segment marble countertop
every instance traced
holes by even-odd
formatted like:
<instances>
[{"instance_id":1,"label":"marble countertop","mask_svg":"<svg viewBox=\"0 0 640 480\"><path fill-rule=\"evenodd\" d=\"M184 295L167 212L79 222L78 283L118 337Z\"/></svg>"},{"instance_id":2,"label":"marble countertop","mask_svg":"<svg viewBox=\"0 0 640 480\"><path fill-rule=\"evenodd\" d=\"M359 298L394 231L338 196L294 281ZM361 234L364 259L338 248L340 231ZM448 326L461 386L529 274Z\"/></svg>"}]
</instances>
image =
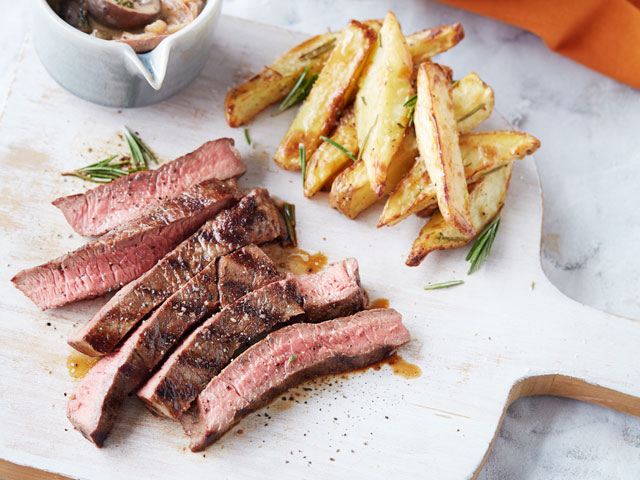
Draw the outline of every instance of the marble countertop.
<instances>
[{"instance_id":1,"label":"marble countertop","mask_svg":"<svg viewBox=\"0 0 640 480\"><path fill-rule=\"evenodd\" d=\"M640 235L640 187L640 151L637 132L640 127L640 93L549 51L539 38L523 30L428 0L397 0L392 4L381 0L363 0L337 3L321 0L278 1L260 0L226 0L222 12L311 34L341 28L348 19L381 18L392 5L406 33L445 23L461 22L467 35L461 45L437 59L462 74L475 70L496 91L496 106L516 127L538 136L543 146L535 156L545 196L542 262L546 274L561 291L575 300L612 313L640 319L640 296L637 282L640 258L631 255ZM581 402L558 398L542 397L519 400L509 408L492 453L479 479L606 479L637 478L640 467L640 419ZM0 35L0 113L11 84L13 71L29 29L28 2L5 2L5 18L12 18Z\"/></svg>"}]
</instances>

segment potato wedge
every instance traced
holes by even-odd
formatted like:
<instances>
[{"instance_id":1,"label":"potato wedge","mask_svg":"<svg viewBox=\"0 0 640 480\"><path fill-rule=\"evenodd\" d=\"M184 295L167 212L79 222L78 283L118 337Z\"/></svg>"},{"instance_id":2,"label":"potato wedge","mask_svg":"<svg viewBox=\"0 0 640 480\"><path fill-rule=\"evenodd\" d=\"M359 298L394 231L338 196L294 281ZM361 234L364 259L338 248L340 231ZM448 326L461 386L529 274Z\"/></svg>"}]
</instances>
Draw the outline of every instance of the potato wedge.
<instances>
[{"instance_id":1,"label":"potato wedge","mask_svg":"<svg viewBox=\"0 0 640 480\"><path fill-rule=\"evenodd\" d=\"M458 127L458 131L462 134L470 132L478 125L485 120L491 115L494 105L494 94L493 89L483 82L481 78L474 72L472 72L456 83L452 89L452 93L454 108L454 114Z\"/></svg>"},{"instance_id":2,"label":"potato wedge","mask_svg":"<svg viewBox=\"0 0 640 480\"><path fill-rule=\"evenodd\" d=\"M353 159L333 145L327 142L322 142L307 162L304 190L304 194L307 198L313 196L325 186L330 184L340 172L353 163ZM342 146L353 155L357 156L358 151L357 136L355 121L355 113L353 107L349 107L342 116L336 129L329 139Z\"/></svg>"},{"instance_id":3,"label":"potato wedge","mask_svg":"<svg viewBox=\"0 0 640 480\"><path fill-rule=\"evenodd\" d=\"M471 218L475 232L480 233L484 228L499 212L504 202L513 167L513 162L508 165L492 172L483 177L471 187L469 193ZM475 234L468 235L460 233L456 228L446 221L440 212L435 212L421 230L419 236L414 242L406 264L410 266L418 266L430 252L437 250L457 248L465 245L473 239Z\"/></svg>"},{"instance_id":4,"label":"potato wedge","mask_svg":"<svg viewBox=\"0 0 640 480\"><path fill-rule=\"evenodd\" d=\"M360 161L349 166L336 177L331 188L329 200L330 206L337 209L343 214L351 219L355 218L364 210L380 199L372 189L369 181L366 166ZM387 188L391 189L395 186L411 167L415 160L417 149L416 139L412 129L408 129L399 149L397 150L389 167L387 181Z\"/></svg>"},{"instance_id":5,"label":"potato wedge","mask_svg":"<svg viewBox=\"0 0 640 480\"><path fill-rule=\"evenodd\" d=\"M472 184L478 180L484 175L514 160L521 159L537 150L541 144L538 139L525 133L513 131L472 132L459 137L459 145L462 157L467 184ZM424 162L416 161L410 170L389 197L378 222L378 227L394 225L412 214L419 214L426 209L432 209L437 206L436 191L435 186L431 182Z\"/></svg>"},{"instance_id":6,"label":"potato wedge","mask_svg":"<svg viewBox=\"0 0 640 480\"><path fill-rule=\"evenodd\" d=\"M378 36L379 41L372 51L370 63L360 84L356 104L356 122L358 133L358 143L362 152L361 156L366 168L373 191L379 196L383 195L386 189L389 166L394 155L400 145L408 124L404 104L413 94L411 79L413 64L407 43L394 14L389 11Z\"/></svg>"},{"instance_id":7,"label":"potato wedge","mask_svg":"<svg viewBox=\"0 0 640 480\"><path fill-rule=\"evenodd\" d=\"M320 72L330 55L341 32L329 32L311 38L289 50L260 72L229 91L225 99L225 114L227 122L231 127L237 127L246 123L270 105L284 99L307 66L310 68L310 75ZM407 42L415 63L452 48L464 38L464 31L460 23L430 28L407 36ZM383 23L379 19L364 22L378 33Z\"/></svg>"},{"instance_id":8,"label":"potato wedge","mask_svg":"<svg viewBox=\"0 0 640 480\"><path fill-rule=\"evenodd\" d=\"M351 165L339 174L334 181L331 189L330 204L342 213L352 219L380 199L372 190L366 175L362 175L363 165ZM487 109L477 110L478 105L468 101L458 88L461 84L465 86L465 95L471 95L475 98L485 98L488 93L493 99L493 91L473 72L452 86L452 94L454 109L463 117L477 109L476 113L469 116L467 124L473 129L479 123L485 119L484 115L490 116L494 101L486 102ZM417 144L412 130L408 129L402 144L391 164L387 187L387 193L393 191L401 177L408 171L418 154ZM418 183L413 185L419 190L413 194L417 196L423 185Z\"/></svg>"},{"instance_id":9,"label":"potato wedge","mask_svg":"<svg viewBox=\"0 0 640 480\"><path fill-rule=\"evenodd\" d=\"M227 122L231 127L237 127L247 122L260 112L270 105L285 98L285 97L308 65L310 74L319 73L329 57L339 37L341 32L328 32L311 38L278 57L272 64L266 67L260 72L241 84L233 88L226 94L225 103L225 114Z\"/></svg>"},{"instance_id":10,"label":"potato wedge","mask_svg":"<svg viewBox=\"0 0 640 480\"><path fill-rule=\"evenodd\" d=\"M455 118L449 78L444 70L438 64L424 63L419 68L417 80L418 95L414 117L416 134L421 160L425 165L436 191L439 209L446 221L455 227L461 233L465 235L474 234L470 216L467 184L459 144L459 134Z\"/></svg>"},{"instance_id":11,"label":"potato wedge","mask_svg":"<svg viewBox=\"0 0 640 480\"><path fill-rule=\"evenodd\" d=\"M286 170L300 170L299 144L304 144L307 158L311 157L321 141L320 136L327 135L337 124L339 114L349 102L356 87L359 76L368 56L370 50L375 43L376 35L373 29L353 19L345 28L328 60L277 150L274 159L275 163Z\"/></svg>"}]
</instances>

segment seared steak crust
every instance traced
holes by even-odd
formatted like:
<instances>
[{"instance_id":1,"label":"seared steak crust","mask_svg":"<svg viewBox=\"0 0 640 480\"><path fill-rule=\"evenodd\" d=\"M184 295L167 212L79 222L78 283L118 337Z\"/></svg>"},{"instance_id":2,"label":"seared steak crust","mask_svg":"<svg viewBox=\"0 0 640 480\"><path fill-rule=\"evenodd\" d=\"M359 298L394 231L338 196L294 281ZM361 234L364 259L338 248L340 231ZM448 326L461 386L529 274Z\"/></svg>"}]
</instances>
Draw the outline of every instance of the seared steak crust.
<instances>
[{"instance_id":1,"label":"seared steak crust","mask_svg":"<svg viewBox=\"0 0 640 480\"><path fill-rule=\"evenodd\" d=\"M213 178L222 180L243 174L246 170L232 139L223 138L206 143L193 152L163 165L156 169L137 172L122 177L81 194L73 195L56 199L53 204L61 210L68 222L77 233L87 236L99 235L142 214L150 208L176 196L189 189L194 185Z\"/></svg>"},{"instance_id":2,"label":"seared steak crust","mask_svg":"<svg viewBox=\"0 0 640 480\"><path fill-rule=\"evenodd\" d=\"M266 190L254 189L231 209L222 212L217 216L203 225L197 232L160 260L157 264L141 277L127 285L99 310L94 317L69 339L68 344L87 355L98 356L108 353L114 349L118 343L144 316L168 297L212 261L245 245L252 243L262 243L273 240L284 235L286 231L283 218Z\"/></svg>"},{"instance_id":3,"label":"seared steak crust","mask_svg":"<svg viewBox=\"0 0 640 480\"><path fill-rule=\"evenodd\" d=\"M246 415L264 406L289 388L307 379L326 374L343 372L363 367L383 358L396 348L410 340L410 335L402 323L400 314L393 309L378 309L360 312L350 317L341 318L318 324L297 324L278 330L248 349L227 366L219 375L212 380L200 395L190 411L180 417L185 433L191 437L190 447L192 451L200 451L219 438Z\"/></svg>"},{"instance_id":4,"label":"seared steak crust","mask_svg":"<svg viewBox=\"0 0 640 480\"><path fill-rule=\"evenodd\" d=\"M188 191L152 209L142 217L116 228L102 237L93 241L74 251L45 264L18 273L11 281L41 309L57 307L74 301L96 297L127 284L151 268L155 263L180 242L197 230L206 220L235 201L231 189L216 180L210 180L193 187Z\"/></svg>"},{"instance_id":5,"label":"seared steak crust","mask_svg":"<svg viewBox=\"0 0 640 480\"><path fill-rule=\"evenodd\" d=\"M217 275L215 262L212 262L160 306L125 342L117 351L101 359L82 380L69 400L67 408L67 416L76 429L97 446L102 446L105 439L112 428L124 400L141 382L145 380L152 370L187 331L201 319L215 312L219 306L216 279Z\"/></svg>"},{"instance_id":6,"label":"seared steak crust","mask_svg":"<svg viewBox=\"0 0 640 480\"><path fill-rule=\"evenodd\" d=\"M138 396L155 412L161 415L176 418L187 409L200 392L214 376L224 368L236 352L254 342L262 335L295 316L304 313L300 305L302 301L292 279L288 279L267 285L244 296L206 321L193 332L167 360L160 369L138 392Z\"/></svg>"},{"instance_id":7,"label":"seared steak crust","mask_svg":"<svg viewBox=\"0 0 640 480\"><path fill-rule=\"evenodd\" d=\"M265 285L284 278L278 271L276 266L266 254L256 245L252 244L223 257L218 262L218 282L221 306L223 307L234 302L248 293Z\"/></svg>"}]
</instances>

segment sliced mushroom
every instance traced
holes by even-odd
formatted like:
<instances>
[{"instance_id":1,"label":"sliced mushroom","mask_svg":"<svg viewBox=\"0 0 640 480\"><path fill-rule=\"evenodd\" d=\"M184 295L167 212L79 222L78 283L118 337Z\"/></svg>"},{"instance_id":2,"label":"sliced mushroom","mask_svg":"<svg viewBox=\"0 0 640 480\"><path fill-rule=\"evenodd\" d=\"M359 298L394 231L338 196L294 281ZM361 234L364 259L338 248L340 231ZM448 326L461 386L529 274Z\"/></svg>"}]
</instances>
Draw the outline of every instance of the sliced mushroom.
<instances>
[{"instance_id":1,"label":"sliced mushroom","mask_svg":"<svg viewBox=\"0 0 640 480\"><path fill-rule=\"evenodd\" d=\"M87 6L90 12L97 21L107 26L123 30L132 30L141 28L157 19L161 11L161 4L160 0L86 0Z\"/></svg>"}]
</instances>

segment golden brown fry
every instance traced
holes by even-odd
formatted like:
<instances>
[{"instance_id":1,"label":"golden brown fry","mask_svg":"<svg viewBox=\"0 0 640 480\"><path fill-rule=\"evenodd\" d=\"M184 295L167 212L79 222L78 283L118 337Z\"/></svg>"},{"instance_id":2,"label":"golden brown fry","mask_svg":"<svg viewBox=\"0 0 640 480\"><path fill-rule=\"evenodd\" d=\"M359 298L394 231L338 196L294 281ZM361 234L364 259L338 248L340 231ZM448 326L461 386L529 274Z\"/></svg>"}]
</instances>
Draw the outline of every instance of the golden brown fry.
<instances>
[{"instance_id":1,"label":"golden brown fry","mask_svg":"<svg viewBox=\"0 0 640 480\"><path fill-rule=\"evenodd\" d=\"M233 88L227 93L225 101L225 113L228 124L233 128L244 124L270 105L284 99L307 66L310 68L309 75L318 73L326 62L341 32L329 32L311 38L293 48L279 57L270 65L246 81ZM451 48L464 38L464 32L460 24L441 26L420 31L406 37L415 64L429 57L445 51ZM363 22L378 32L383 24L379 19Z\"/></svg>"},{"instance_id":2,"label":"golden brown fry","mask_svg":"<svg viewBox=\"0 0 640 480\"><path fill-rule=\"evenodd\" d=\"M439 209L446 221L452 225L462 234L470 236L474 232L470 216L467 184L459 144L459 136L450 89L450 82L445 72L438 64L425 63L419 68L417 82L418 95L414 117L416 134L420 155L433 182L437 196Z\"/></svg>"},{"instance_id":3,"label":"golden brown fry","mask_svg":"<svg viewBox=\"0 0 640 480\"><path fill-rule=\"evenodd\" d=\"M325 185L329 185L342 170L353 163L353 159L333 145L327 142L323 142L316 150L308 161L307 165L304 188L304 193L306 197L310 197L322 189ZM331 140L342 146L354 156L357 156L358 152L357 136L354 111L351 106L342 116L336 129L331 137Z\"/></svg>"},{"instance_id":4,"label":"golden brown fry","mask_svg":"<svg viewBox=\"0 0 640 480\"><path fill-rule=\"evenodd\" d=\"M467 184L471 184L484 175L515 160L531 154L539 148L540 142L534 137L525 133L512 131L492 131L471 133L460 136L459 144L464 166L464 171ZM435 187L431 182L424 163L417 160L389 197L378 222L378 227L394 225L412 214L418 214L426 209L433 209L437 204Z\"/></svg>"},{"instance_id":5,"label":"golden brown fry","mask_svg":"<svg viewBox=\"0 0 640 480\"><path fill-rule=\"evenodd\" d=\"M454 114L460 134L468 133L474 128L491 115L494 105L494 92L474 71L456 83L452 89L452 93L454 108Z\"/></svg>"},{"instance_id":6,"label":"golden brown fry","mask_svg":"<svg viewBox=\"0 0 640 480\"><path fill-rule=\"evenodd\" d=\"M379 40L372 51L368 67L360 82L356 107L356 122L358 133L358 143L362 152L361 156L366 168L373 191L379 196L385 193L389 167L395 153L400 146L408 123L406 116L407 111L403 104L414 94L411 82L413 63L407 44L395 15L390 10L379 33Z\"/></svg>"},{"instance_id":7,"label":"golden brown fry","mask_svg":"<svg viewBox=\"0 0 640 480\"><path fill-rule=\"evenodd\" d=\"M514 163L509 164L484 176L470 188L469 194L471 218L475 232L481 232L484 228L499 212L504 202ZM411 252L406 262L408 266L418 266L431 251L456 248L466 245L474 238L475 234L467 235L461 233L444 219L440 212L436 212L431 217L414 242Z\"/></svg>"},{"instance_id":8,"label":"golden brown fry","mask_svg":"<svg viewBox=\"0 0 640 480\"><path fill-rule=\"evenodd\" d=\"M256 115L270 105L280 100L284 99L304 70L309 67L309 75L319 73L329 57L341 32L329 32L311 38L278 57L272 64L266 67L259 73L228 91L225 100L225 114L227 122L231 127L237 127L247 122Z\"/></svg>"},{"instance_id":9,"label":"golden brown fry","mask_svg":"<svg viewBox=\"0 0 640 480\"><path fill-rule=\"evenodd\" d=\"M336 177L332 185L329 200L331 207L335 208L348 217L353 219L367 208L375 203L379 198L372 190L364 163L360 161L349 166ZM408 129L400 147L396 152L388 170L387 189L393 189L414 162L417 150L416 140L413 131Z\"/></svg>"},{"instance_id":10,"label":"golden brown fry","mask_svg":"<svg viewBox=\"0 0 640 480\"><path fill-rule=\"evenodd\" d=\"M299 144L303 144L308 158L312 156L321 141L320 136L327 135L337 123L339 114L348 103L355 89L359 75L364 65L371 47L375 44L376 34L371 28L353 19L345 28L328 60L277 150L273 161L282 168L292 170L300 170Z\"/></svg>"}]
</instances>

